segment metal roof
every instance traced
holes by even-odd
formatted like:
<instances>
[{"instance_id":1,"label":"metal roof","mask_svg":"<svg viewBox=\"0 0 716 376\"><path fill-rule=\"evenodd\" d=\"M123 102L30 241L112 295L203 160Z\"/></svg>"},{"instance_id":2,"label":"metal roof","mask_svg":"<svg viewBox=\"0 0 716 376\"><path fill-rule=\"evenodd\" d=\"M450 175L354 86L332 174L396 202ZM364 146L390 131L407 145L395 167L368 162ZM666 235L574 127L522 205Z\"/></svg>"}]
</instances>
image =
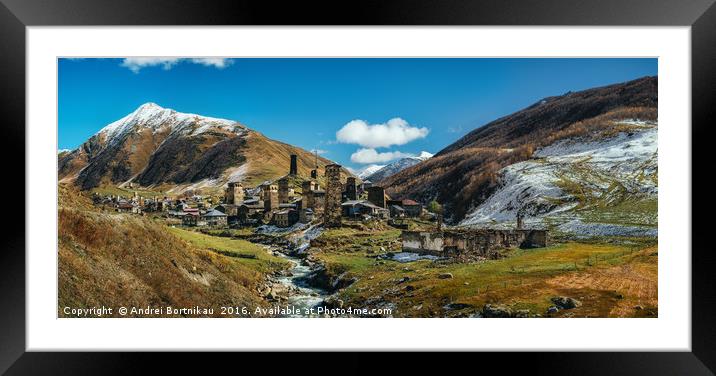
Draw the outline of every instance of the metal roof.
<instances>
[{"instance_id":1,"label":"metal roof","mask_svg":"<svg viewBox=\"0 0 716 376\"><path fill-rule=\"evenodd\" d=\"M212 210L204 214L203 217L224 217L228 216L226 214L214 209L212 209Z\"/></svg>"}]
</instances>

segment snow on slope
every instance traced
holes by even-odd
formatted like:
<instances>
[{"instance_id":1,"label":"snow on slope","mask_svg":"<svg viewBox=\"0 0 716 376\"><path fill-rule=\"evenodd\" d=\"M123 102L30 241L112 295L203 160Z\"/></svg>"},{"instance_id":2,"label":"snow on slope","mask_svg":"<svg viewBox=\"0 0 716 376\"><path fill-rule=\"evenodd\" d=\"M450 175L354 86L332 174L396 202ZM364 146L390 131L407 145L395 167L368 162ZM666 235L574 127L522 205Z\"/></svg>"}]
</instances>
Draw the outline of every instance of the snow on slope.
<instances>
[{"instance_id":1,"label":"snow on slope","mask_svg":"<svg viewBox=\"0 0 716 376\"><path fill-rule=\"evenodd\" d=\"M134 130L135 126L150 129L155 132L166 127L171 127L171 133L174 133L188 136L202 133L212 129L221 129L238 134L242 133L247 129L238 123L230 120L207 117L194 114L185 113L181 113L171 109L164 108L154 103L149 102L144 104L128 115L102 128L96 135L105 135L108 144L112 144L116 140L121 140L123 135Z\"/></svg>"},{"instance_id":2,"label":"snow on slope","mask_svg":"<svg viewBox=\"0 0 716 376\"><path fill-rule=\"evenodd\" d=\"M434 155L425 151L424 151L417 156L406 157L385 166L365 176L369 180L373 182L378 182L403 170L430 158Z\"/></svg>"},{"instance_id":3,"label":"snow on slope","mask_svg":"<svg viewBox=\"0 0 716 376\"><path fill-rule=\"evenodd\" d=\"M513 225L518 212L522 212L527 225L555 225L559 231L581 235L641 235L656 236L656 211L655 204L658 192L657 175L657 124L634 121L624 121L620 123L634 126L635 130L629 133L620 133L613 137L597 141L582 142L578 139L563 140L536 151L533 159L508 166L501 170L501 187L484 202L467 215L460 225L466 226L495 225ZM642 208L641 212L630 208Z\"/></svg>"},{"instance_id":4,"label":"snow on slope","mask_svg":"<svg viewBox=\"0 0 716 376\"><path fill-rule=\"evenodd\" d=\"M353 173L361 179L364 180L376 172L385 167L385 165L378 165L372 164L368 166L367 166L362 169L356 171L352 171Z\"/></svg>"}]
</instances>

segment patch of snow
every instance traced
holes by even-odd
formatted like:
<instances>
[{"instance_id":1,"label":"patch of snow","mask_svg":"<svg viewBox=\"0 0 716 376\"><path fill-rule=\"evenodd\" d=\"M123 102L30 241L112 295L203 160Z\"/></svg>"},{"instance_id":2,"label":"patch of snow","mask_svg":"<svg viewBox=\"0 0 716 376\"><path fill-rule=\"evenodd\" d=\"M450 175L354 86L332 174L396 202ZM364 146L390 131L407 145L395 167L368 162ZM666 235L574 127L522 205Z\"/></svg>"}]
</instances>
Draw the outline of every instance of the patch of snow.
<instances>
[{"instance_id":1,"label":"patch of snow","mask_svg":"<svg viewBox=\"0 0 716 376\"><path fill-rule=\"evenodd\" d=\"M370 165L365 167L361 169L352 171L353 173L361 179L364 180L369 176L376 172L385 167L385 165L380 165L372 164Z\"/></svg>"},{"instance_id":2,"label":"patch of snow","mask_svg":"<svg viewBox=\"0 0 716 376\"><path fill-rule=\"evenodd\" d=\"M423 160L426 160L434 156L435 155L426 151L422 151L416 158Z\"/></svg>"},{"instance_id":3,"label":"patch of snow","mask_svg":"<svg viewBox=\"0 0 716 376\"><path fill-rule=\"evenodd\" d=\"M595 236L627 236L642 237L646 236L651 237L658 237L658 229L654 228L634 226L626 226L613 224L597 223L585 223L578 219L576 219L557 226L556 229L562 232L574 234L578 237L588 238Z\"/></svg>"},{"instance_id":4,"label":"patch of snow","mask_svg":"<svg viewBox=\"0 0 716 376\"><path fill-rule=\"evenodd\" d=\"M500 170L501 183L499 188L486 200L467 215L460 225L473 227L478 226L508 224L513 225L519 211L523 214L526 225L558 224L569 223L580 216L573 210L581 204L580 199L559 187L565 181L577 182L584 192L599 198L601 202L608 203L617 194L645 198L657 198L658 184L651 178L657 173L658 147L657 128L654 123L631 120L625 120L621 122L644 127L629 133L622 132L608 139L585 142L578 138L562 140L535 151L533 159L508 166ZM614 225L596 225L592 228L575 224L563 228L564 232L590 231L594 233L612 233L627 232L650 234L656 232L612 228Z\"/></svg>"},{"instance_id":5,"label":"patch of snow","mask_svg":"<svg viewBox=\"0 0 716 376\"><path fill-rule=\"evenodd\" d=\"M440 258L438 256L430 255L422 255L417 253L409 252L398 252L400 253L395 253L391 259L395 261L403 263L412 262L420 260L435 260Z\"/></svg>"},{"instance_id":6,"label":"patch of snow","mask_svg":"<svg viewBox=\"0 0 716 376\"><path fill-rule=\"evenodd\" d=\"M223 119L202 116L196 114L176 112L175 110L164 108L152 102L144 104L128 115L116 121L109 124L100 130L96 135L103 135L109 144L122 139L124 135L133 131L136 127L151 130L153 133L163 129L170 128L170 132L183 135L195 135L203 133L212 129L220 129L238 134L242 134L246 131L245 127L234 121Z\"/></svg>"},{"instance_id":7,"label":"patch of snow","mask_svg":"<svg viewBox=\"0 0 716 376\"><path fill-rule=\"evenodd\" d=\"M206 178L194 183L187 185L178 185L166 191L171 194L180 194L189 190L195 190L203 188L211 188L223 185L222 179L218 178Z\"/></svg>"},{"instance_id":8,"label":"patch of snow","mask_svg":"<svg viewBox=\"0 0 716 376\"><path fill-rule=\"evenodd\" d=\"M240 166L227 169L226 173L228 176L227 182L234 182L236 181L241 182L246 174L248 173L249 169L249 161Z\"/></svg>"}]
</instances>

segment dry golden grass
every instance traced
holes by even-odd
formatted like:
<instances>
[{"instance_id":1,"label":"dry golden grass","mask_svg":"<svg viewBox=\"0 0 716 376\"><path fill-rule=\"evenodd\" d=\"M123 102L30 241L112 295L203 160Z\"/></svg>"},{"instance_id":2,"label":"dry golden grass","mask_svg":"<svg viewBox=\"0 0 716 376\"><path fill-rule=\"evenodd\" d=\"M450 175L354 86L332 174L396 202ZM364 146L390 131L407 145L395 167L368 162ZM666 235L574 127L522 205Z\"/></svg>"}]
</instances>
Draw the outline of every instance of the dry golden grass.
<instances>
[{"instance_id":1,"label":"dry golden grass","mask_svg":"<svg viewBox=\"0 0 716 376\"><path fill-rule=\"evenodd\" d=\"M647 315L656 316L658 311L658 266L657 247L649 247L634 255L630 263L609 267L592 269L586 272L564 274L548 280L547 285L552 288L581 290L588 289L615 292L618 298L608 313L608 317L626 317Z\"/></svg>"},{"instance_id":2,"label":"dry golden grass","mask_svg":"<svg viewBox=\"0 0 716 376\"><path fill-rule=\"evenodd\" d=\"M58 212L59 270L59 316L63 315L62 308L66 306L79 308L103 305L109 307L129 306L142 307L150 306L195 307L243 306L256 307L268 304L255 293L257 285L263 282L263 274L233 258L216 254L212 251L198 248L168 232L164 226L146 218L125 214L113 214L101 213L87 208L86 198L76 195L70 190L64 190L60 197L63 203L71 202L72 207L62 204Z\"/></svg>"}]
</instances>

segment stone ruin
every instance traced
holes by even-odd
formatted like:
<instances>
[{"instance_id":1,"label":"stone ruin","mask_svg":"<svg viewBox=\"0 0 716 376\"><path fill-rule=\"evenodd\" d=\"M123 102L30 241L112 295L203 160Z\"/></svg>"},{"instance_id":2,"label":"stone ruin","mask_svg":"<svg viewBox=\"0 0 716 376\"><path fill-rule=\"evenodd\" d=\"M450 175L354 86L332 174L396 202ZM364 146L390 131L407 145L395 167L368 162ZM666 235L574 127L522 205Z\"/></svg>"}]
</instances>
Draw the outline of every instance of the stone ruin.
<instances>
[{"instance_id":1,"label":"stone ruin","mask_svg":"<svg viewBox=\"0 0 716 376\"><path fill-rule=\"evenodd\" d=\"M403 231L401 235L403 252L413 252L421 254L427 254L442 257L467 258L475 257L496 258L500 256L500 251L509 248L537 248L546 247L549 242L547 230L535 229L516 229L512 230L492 229L451 229L438 231Z\"/></svg>"}]
</instances>

